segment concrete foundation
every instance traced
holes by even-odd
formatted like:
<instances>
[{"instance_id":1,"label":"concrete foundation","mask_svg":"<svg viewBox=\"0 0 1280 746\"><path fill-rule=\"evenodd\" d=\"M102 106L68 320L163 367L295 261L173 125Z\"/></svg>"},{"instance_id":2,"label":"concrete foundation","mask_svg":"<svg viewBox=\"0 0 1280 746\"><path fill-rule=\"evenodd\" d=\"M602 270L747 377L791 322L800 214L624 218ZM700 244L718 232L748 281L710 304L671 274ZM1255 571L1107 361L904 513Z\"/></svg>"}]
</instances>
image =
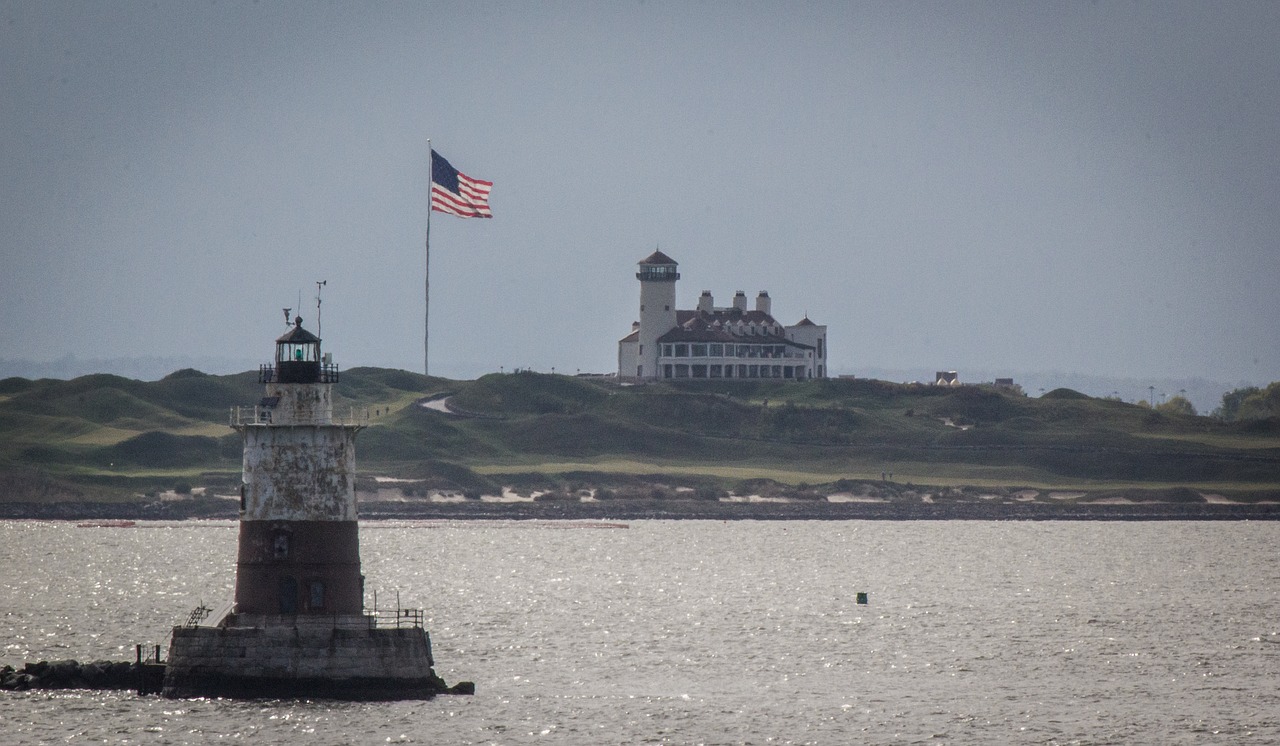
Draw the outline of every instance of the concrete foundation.
<instances>
[{"instance_id":1,"label":"concrete foundation","mask_svg":"<svg viewBox=\"0 0 1280 746\"><path fill-rule=\"evenodd\" d=\"M306 697L354 700L393 700L428 698L447 690L445 683L434 673L429 637L420 627L376 629L358 626L324 626L318 620L295 626L174 627L162 694L172 698L194 697L273 698Z\"/></svg>"}]
</instances>

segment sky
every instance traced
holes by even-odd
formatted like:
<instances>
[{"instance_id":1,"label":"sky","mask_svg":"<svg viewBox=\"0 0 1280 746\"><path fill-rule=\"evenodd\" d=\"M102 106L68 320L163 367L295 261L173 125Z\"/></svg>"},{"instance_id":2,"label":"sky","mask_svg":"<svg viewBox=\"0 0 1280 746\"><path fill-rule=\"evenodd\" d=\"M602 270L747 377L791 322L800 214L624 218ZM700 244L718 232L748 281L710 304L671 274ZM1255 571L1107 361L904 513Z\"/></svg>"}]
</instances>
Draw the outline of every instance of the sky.
<instances>
[{"instance_id":1,"label":"sky","mask_svg":"<svg viewBox=\"0 0 1280 746\"><path fill-rule=\"evenodd\" d=\"M884 369L1066 371L1095 376L1188 377L1263 384L1280 378L1280 3L1208 2L631 2L0 2L0 359L172 356L222 360L239 371L270 358L288 306L314 331L316 281L325 281L320 334L342 368L369 365L422 371L429 143L463 173L493 182L492 220L430 216L430 373L460 379L518 367L565 373L616 371L618 342L638 316L637 262L658 248L679 262L678 306L691 309L704 289L726 306L735 291L769 291L779 321L827 324L832 374Z\"/></svg>"}]
</instances>

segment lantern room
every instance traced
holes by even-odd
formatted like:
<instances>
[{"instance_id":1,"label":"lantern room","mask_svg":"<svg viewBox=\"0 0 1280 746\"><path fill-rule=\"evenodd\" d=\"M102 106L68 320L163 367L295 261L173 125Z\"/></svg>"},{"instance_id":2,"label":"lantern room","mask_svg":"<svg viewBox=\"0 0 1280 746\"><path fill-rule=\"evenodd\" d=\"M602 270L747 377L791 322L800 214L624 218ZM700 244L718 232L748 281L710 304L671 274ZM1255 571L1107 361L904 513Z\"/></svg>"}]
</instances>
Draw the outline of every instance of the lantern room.
<instances>
[{"instance_id":1,"label":"lantern room","mask_svg":"<svg viewBox=\"0 0 1280 746\"><path fill-rule=\"evenodd\" d=\"M309 384L322 382L322 361L320 347L321 339L302 328L302 317L294 318L294 327L287 333L276 340L275 372L274 381L280 383L298 383Z\"/></svg>"}]
</instances>

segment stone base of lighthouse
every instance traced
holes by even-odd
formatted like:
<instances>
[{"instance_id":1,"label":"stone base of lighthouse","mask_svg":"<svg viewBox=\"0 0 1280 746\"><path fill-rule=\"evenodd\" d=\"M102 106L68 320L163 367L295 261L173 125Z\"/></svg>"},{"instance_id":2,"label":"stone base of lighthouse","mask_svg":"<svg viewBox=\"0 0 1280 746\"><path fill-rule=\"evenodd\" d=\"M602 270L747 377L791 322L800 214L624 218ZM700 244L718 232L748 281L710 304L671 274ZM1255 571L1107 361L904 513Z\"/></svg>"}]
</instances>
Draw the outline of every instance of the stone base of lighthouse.
<instances>
[{"instance_id":1,"label":"stone base of lighthouse","mask_svg":"<svg viewBox=\"0 0 1280 746\"><path fill-rule=\"evenodd\" d=\"M232 614L218 627L175 627L173 631L163 686L164 697L295 698L301 697L352 700L388 700L425 699L451 690L434 672L429 636L421 627L371 628L364 617L338 618L305 617L238 620Z\"/></svg>"}]
</instances>

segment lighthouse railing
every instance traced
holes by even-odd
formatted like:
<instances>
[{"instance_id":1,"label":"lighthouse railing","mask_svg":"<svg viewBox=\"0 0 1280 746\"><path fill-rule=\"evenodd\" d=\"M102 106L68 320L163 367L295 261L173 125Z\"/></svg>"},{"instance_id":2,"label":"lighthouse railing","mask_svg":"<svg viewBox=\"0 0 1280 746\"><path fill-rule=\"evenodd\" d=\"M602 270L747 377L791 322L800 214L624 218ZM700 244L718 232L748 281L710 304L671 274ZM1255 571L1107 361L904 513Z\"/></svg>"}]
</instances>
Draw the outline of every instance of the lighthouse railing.
<instances>
[{"instance_id":1,"label":"lighthouse railing","mask_svg":"<svg viewBox=\"0 0 1280 746\"><path fill-rule=\"evenodd\" d=\"M308 418L300 418L295 415L286 423L277 423L292 426L314 426L331 425L349 427L367 427L369 423L369 412L367 408L350 407L346 414L325 417L319 415ZM277 424L273 419L275 408L258 405L232 407L230 411L230 425L234 427Z\"/></svg>"},{"instance_id":2,"label":"lighthouse railing","mask_svg":"<svg viewBox=\"0 0 1280 746\"><path fill-rule=\"evenodd\" d=\"M338 383L340 379L339 365L332 363L320 363L319 368L319 375L317 380L307 382L322 383ZM279 381L280 373L275 365L261 363L259 373L259 383L265 384Z\"/></svg>"},{"instance_id":3,"label":"lighthouse railing","mask_svg":"<svg viewBox=\"0 0 1280 746\"><path fill-rule=\"evenodd\" d=\"M424 624L424 609L399 608L397 609L365 609L364 614L369 620L369 627L374 628L422 628Z\"/></svg>"}]
</instances>

